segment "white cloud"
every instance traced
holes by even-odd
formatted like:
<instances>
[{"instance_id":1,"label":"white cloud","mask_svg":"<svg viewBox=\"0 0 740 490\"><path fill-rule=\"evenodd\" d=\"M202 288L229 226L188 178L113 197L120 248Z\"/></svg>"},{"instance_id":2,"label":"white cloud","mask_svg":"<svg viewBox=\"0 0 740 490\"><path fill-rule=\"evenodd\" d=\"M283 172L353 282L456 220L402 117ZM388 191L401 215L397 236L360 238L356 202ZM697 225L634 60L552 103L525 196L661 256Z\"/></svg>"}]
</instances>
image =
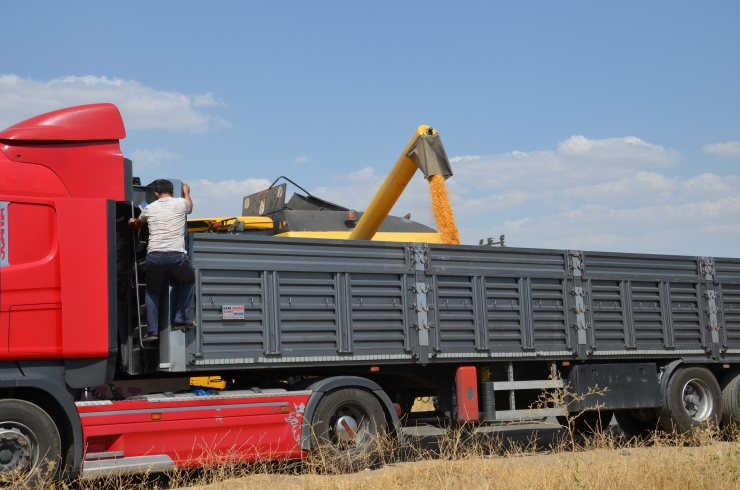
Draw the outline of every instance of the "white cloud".
<instances>
[{"instance_id":1,"label":"white cloud","mask_svg":"<svg viewBox=\"0 0 740 490\"><path fill-rule=\"evenodd\" d=\"M573 136L558 145L557 151L513 152L501 155L459 157L453 160L454 180L449 186L461 189L462 205L457 207L459 224L468 242L483 236L497 236L503 232L512 246L595 249L638 252L737 255L732 245L740 238L740 230L731 226L740 219L740 177L735 175L723 176L707 173L692 176L665 174L666 170L683 159L679 152L632 137L591 140L582 136ZM480 217L485 210L497 211L482 229ZM706 240L707 234L713 234L712 240Z\"/></svg>"},{"instance_id":2,"label":"white cloud","mask_svg":"<svg viewBox=\"0 0 740 490\"><path fill-rule=\"evenodd\" d=\"M147 150L149 149L137 150L132 153L131 157L134 173L138 173L156 168L173 160L179 158L178 156L165 149Z\"/></svg>"},{"instance_id":3,"label":"white cloud","mask_svg":"<svg viewBox=\"0 0 740 490\"><path fill-rule=\"evenodd\" d=\"M670 198L675 191L680 187L680 183L675 178L671 178L659 173L640 170L633 174L616 179L590 183L564 188L561 195L569 199L581 199L593 202L610 203L618 206L628 200L633 204L645 202L653 202Z\"/></svg>"},{"instance_id":4,"label":"white cloud","mask_svg":"<svg viewBox=\"0 0 740 490\"><path fill-rule=\"evenodd\" d=\"M694 177L679 181L680 186L677 191L676 198L678 202L691 202L706 199L709 197L720 198L724 196L736 196L740 195L740 176L734 175L727 175L721 176L714 174L704 173Z\"/></svg>"},{"instance_id":5,"label":"white cloud","mask_svg":"<svg viewBox=\"0 0 740 490\"><path fill-rule=\"evenodd\" d=\"M703 151L707 153L713 154L722 157L727 158L740 157L740 141L730 141L726 143L708 144L703 147Z\"/></svg>"},{"instance_id":6,"label":"white cloud","mask_svg":"<svg viewBox=\"0 0 740 490\"><path fill-rule=\"evenodd\" d=\"M193 98L193 106L198 107L226 106L225 102L221 98L216 99L210 91L205 94L199 95L195 95Z\"/></svg>"},{"instance_id":7,"label":"white cloud","mask_svg":"<svg viewBox=\"0 0 740 490\"><path fill-rule=\"evenodd\" d=\"M189 182L194 207L193 216L199 217L237 216L241 215L242 198L253 193L266 189L271 183L268 179L250 178L242 181L230 180L215 182L205 179L200 179Z\"/></svg>"},{"instance_id":8,"label":"white cloud","mask_svg":"<svg viewBox=\"0 0 740 490\"><path fill-rule=\"evenodd\" d=\"M554 190L552 184L554 180L569 188L604 182L611 182L634 175L636 171L660 167L671 167L684 158L675 150L647 143L636 137L614 138L599 140L593 140L580 136L573 136L559 144L557 151L548 150L528 152L514 151L506 154L483 156L465 156L451 159L454 175L452 185L475 188L481 190L511 192L514 186L526 186L527 192L538 191L545 197Z\"/></svg>"},{"instance_id":9,"label":"white cloud","mask_svg":"<svg viewBox=\"0 0 740 490\"><path fill-rule=\"evenodd\" d=\"M665 150L662 146L648 143L634 136L593 140L580 135L573 136L558 145L558 155L565 157L580 159L596 162L620 161L625 163L629 162L633 165L644 165L671 166L682 160L681 154L672 149Z\"/></svg>"},{"instance_id":10,"label":"white cloud","mask_svg":"<svg viewBox=\"0 0 740 490\"><path fill-rule=\"evenodd\" d=\"M337 181L346 181L353 182L370 183L374 182L379 185L382 180L383 176L376 176L375 171L373 167L366 167L358 171L347 174L342 175L333 177L332 180Z\"/></svg>"},{"instance_id":11,"label":"white cloud","mask_svg":"<svg viewBox=\"0 0 740 490\"><path fill-rule=\"evenodd\" d=\"M663 205L628 208L619 208L597 204L590 204L565 212L553 214L549 213L518 220L506 220L495 228L496 232L506 234L510 246L535 246L548 248L629 251L661 253L673 253L727 255L737 255L731 242L722 243L732 236L740 236L740 228L731 223L740 215L740 195L680 204L668 203ZM487 236L491 235L495 230L491 229Z\"/></svg>"},{"instance_id":12,"label":"white cloud","mask_svg":"<svg viewBox=\"0 0 740 490\"><path fill-rule=\"evenodd\" d=\"M294 163L298 164L302 164L306 163L310 161L308 156L306 155L301 155L303 156L299 156L294 159Z\"/></svg>"},{"instance_id":13,"label":"white cloud","mask_svg":"<svg viewBox=\"0 0 740 490\"><path fill-rule=\"evenodd\" d=\"M319 187L310 192L318 197L352 209L363 210L370 201L382 182L384 176L376 176L372 167L367 167L356 172L334 176L329 179L337 185Z\"/></svg>"},{"instance_id":14,"label":"white cloud","mask_svg":"<svg viewBox=\"0 0 740 490\"><path fill-rule=\"evenodd\" d=\"M194 108L224 105L223 101L214 97L212 93L191 96L175 92L160 91L134 80L91 76L70 76L44 81L39 81L10 74L0 75L0 128L4 128L28 118L46 112L74 105L103 102L115 103L121 111L127 129L161 129L203 132L213 128L228 125L221 119L199 111Z\"/></svg>"},{"instance_id":15,"label":"white cloud","mask_svg":"<svg viewBox=\"0 0 740 490\"><path fill-rule=\"evenodd\" d=\"M473 197L468 199L464 199L457 207L456 211L459 213L475 213L511 208L520 206L533 197L529 194L522 191L511 191L479 198Z\"/></svg>"}]
</instances>

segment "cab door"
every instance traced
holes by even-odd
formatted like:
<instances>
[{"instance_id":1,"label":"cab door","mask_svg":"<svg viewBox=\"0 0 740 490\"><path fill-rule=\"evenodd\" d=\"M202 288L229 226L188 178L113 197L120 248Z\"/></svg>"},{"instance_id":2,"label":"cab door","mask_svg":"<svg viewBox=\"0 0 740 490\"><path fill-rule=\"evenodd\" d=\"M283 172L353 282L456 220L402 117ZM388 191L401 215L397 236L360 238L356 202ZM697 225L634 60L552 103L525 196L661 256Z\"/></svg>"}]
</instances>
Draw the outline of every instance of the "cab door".
<instances>
[{"instance_id":1,"label":"cab door","mask_svg":"<svg viewBox=\"0 0 740 490\"><path fill-rule=\"evenodd\" d=\"M7 160L0 152L0 359L10 359L57 358L61 356L62 321L61 316L61 285L57 218L54 197L68 196L68 191L56 174L44 166Z\"/></svg>"},{"instance_id":2,"label":"cab door","mask_svg":"<svg viewBox=\"0 0 740 490\"><path fill-rule=\"evenodd\" d=\"M39 358L57 358L61 356L62 342L61 292L56 214L52 201L30 198L14 198L14 201L0 201L0 250L2 295L0 299L0 308L5 321L7 350L14 359Z\"/></svg>"}]
</instances>

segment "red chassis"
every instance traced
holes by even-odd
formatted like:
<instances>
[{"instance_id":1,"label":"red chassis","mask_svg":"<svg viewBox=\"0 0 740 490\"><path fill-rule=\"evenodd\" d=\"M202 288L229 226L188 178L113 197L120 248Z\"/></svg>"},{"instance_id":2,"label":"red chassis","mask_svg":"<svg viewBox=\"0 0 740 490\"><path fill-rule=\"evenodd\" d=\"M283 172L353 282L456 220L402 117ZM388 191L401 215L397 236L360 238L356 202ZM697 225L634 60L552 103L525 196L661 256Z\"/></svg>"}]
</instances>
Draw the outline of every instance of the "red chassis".
<instances>
[{"instance_id":1,"label":"red chassis","mask_svg":"<svg viewBox=\"0 0 740 490\"><path fill-rule=\"evenodd\" d=\"M288 392L281 390L267 390L259 394L248 390L216 396L174 395L170 397L162 395L139 396L125 401L97 401L76 403L82 423L85 442L85 458L82 471L85 475L104 474L116 469L124 471L156 471L228 462L249 462L261 459L296 459L304 456L301 446L301 429L304 411L311 391Z\"/></svg>"}]
</instances>

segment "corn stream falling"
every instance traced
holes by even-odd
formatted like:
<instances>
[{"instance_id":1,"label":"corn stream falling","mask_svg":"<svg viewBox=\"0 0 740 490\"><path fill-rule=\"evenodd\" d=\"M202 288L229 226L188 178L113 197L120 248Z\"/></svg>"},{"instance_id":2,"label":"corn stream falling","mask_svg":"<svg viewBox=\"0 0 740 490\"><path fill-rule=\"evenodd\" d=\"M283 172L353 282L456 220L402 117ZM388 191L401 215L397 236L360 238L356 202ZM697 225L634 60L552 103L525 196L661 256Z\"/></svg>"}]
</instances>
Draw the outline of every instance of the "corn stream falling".
<instances>
[{"instance_id":1,"label":"corn stream falling","mask_svg":"<svg viewBox=\"0 0 740 490\"><path fill-rule=\"evenodd\" d=\"M431 175L428 180L432 199L433 210L439 233L444 244L459 244L460 240L459 233L455 222L453 210L450 203L448 194L445 185L445 181L443 175Z\"/></svg>"}]
</instances>

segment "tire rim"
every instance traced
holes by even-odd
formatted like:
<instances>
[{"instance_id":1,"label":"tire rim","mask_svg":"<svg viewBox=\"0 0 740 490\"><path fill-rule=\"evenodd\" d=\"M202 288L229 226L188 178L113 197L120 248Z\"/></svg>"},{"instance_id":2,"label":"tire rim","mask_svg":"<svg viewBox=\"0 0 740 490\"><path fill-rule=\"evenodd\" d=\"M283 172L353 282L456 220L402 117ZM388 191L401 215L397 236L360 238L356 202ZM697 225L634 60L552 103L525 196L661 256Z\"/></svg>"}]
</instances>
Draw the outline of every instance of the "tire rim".
<instances>
[{"instance_id":1,"label":"tire rim","mask_svg":"<svg viewBox=\"0 0 740 490\"><path fill-rule=\"evenodd\" d=\"M348 442L352 441L356 438L358 429L357 421L351 416L347 415L344 415L339 417L334 425L334 430L339 441Z\"/></svg>"},{"instance_id":2,"label":"tire rim","mask_svg":"<svg viewBox=\"0 0 740 490\"><path fill-rule=\"evenodd\" d=\"M29 475L39 465L39 445L38 440L33 431L26 426L17 422L0 422L0 472L5 473L21 472Z\"/></svg>"},{"instance_id":3,"label":"tire rim","mask_svg":"<svg viewBox=\"0 0 740 490\"><path fill-rule=\"evenodd\" d=\"M710 389L704 381L697 378L688 381L684 386L682 393L682 399L684 408L688 416L696 422L704 422L709 418L713 411L713 400Z\"/></svg>"},{"instance_id":4,"label":"tire rim","mask_svg":"<svg viewBox=\"0 0 740 490\"><path fill-rule=\"evenodd\" d=\"M335 409L330 419L330 439L332 444L340 450L350 450L360 448L369 441L371 437L370 424L370 418L366 410L361 405L354 403L344 403Z\"/></svg>"}]
</instances>

